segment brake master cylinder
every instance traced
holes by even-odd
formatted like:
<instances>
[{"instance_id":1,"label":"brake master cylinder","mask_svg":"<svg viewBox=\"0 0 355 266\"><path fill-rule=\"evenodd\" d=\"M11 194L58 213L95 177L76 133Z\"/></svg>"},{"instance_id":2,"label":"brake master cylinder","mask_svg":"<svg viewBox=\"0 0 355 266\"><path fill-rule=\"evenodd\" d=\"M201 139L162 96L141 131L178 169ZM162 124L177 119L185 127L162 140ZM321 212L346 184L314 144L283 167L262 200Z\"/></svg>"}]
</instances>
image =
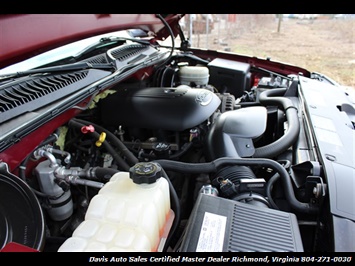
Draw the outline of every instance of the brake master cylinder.
<instances>
[{"instance_id":1,"label":"brake master cylinder","mask_svg":"<svg viewBox=\"0 0 355 266\"><path fill-rule=\"evenodd\" d=\"M93 197L90 203L84 220L75 230L72 236L64 242L58 251L131 251L159 251L159 247L165 242L173 214L170 208L170 198L169 185L167 180L161 176L161 169L159 164L148 162L138 163L130 168L129 172L120 172L114 175L100 190L98 194Z\"/></svg>"}]
</instances>

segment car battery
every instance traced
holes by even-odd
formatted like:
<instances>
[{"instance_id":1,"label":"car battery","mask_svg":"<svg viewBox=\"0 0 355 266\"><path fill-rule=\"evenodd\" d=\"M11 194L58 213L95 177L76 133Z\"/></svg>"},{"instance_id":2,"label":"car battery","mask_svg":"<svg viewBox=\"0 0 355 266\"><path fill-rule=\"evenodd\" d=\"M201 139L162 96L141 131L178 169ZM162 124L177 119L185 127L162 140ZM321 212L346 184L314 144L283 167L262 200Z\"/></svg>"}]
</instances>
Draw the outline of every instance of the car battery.
<instances>
[{"instance_id":1,"label":"car battery","mask_svg":"<svg viewBox=\"0 0 355 266\"><path fill-rule=\"evenodd\" d=\"M201 193L198 197L187 224L183 237L179 251L184 252L303 252L303 246L296 216L291 213L281 211L253 205L246 203Z\"/></svg>"},{"instance_id":2,"label":"car battery","mask_svg":"<svg viewBox=\"0 0 355 266\"><path fill-rule=\"evenodd\" d=\"M240 97L244 94L245 90L249 90L250 88L251 81L250 64L245 63L241 62L237 62L221 58L217 58L212 60L208 65L210 77L209 80L210 85L214 86L220 93L232 93L236 98Z\"/></svg>"}]
</instances>

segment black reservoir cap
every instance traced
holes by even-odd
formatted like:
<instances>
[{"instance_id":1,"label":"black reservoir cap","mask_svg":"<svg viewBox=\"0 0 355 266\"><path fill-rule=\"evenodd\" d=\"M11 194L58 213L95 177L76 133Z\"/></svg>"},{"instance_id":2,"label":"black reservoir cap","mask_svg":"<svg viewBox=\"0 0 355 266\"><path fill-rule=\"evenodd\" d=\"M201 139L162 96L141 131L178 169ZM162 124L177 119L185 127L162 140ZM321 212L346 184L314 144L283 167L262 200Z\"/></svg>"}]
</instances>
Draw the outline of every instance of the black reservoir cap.
<instances>
[{"instance_id":1,"label":"black reservoir cap","mask_svg":"<svg viewBox=\"0 0 355 266\"><path fill-rule=\"evenodd\" d=\"M161 177L161 167L159 164L150 162L139 162L133 166L129 169L130 177L133 181L134 183L139 184L150 184L155 183L157 179Z\"/></svg>"}]
</instances>

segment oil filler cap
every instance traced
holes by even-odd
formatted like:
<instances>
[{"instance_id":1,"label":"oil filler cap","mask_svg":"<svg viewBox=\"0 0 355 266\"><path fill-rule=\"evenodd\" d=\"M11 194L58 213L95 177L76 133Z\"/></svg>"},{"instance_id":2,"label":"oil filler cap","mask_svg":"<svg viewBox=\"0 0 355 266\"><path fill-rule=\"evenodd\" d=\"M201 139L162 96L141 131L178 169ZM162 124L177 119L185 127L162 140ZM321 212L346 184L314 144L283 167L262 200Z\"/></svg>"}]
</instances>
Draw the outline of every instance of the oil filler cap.
<instances>
[{"instance_id":1,"label":"oil filler cap","mask_svg":"<svg viewBox=\"0 0 355 266\"><path fill-rule=\"evenodd\" d=\"M139 184L150 184L155 183L157 179L161 177L161 167L159 164L150 162L141 162L136 164L129 169L130 178L132 179L134 183Z\"/></svg>"}]
</instances>

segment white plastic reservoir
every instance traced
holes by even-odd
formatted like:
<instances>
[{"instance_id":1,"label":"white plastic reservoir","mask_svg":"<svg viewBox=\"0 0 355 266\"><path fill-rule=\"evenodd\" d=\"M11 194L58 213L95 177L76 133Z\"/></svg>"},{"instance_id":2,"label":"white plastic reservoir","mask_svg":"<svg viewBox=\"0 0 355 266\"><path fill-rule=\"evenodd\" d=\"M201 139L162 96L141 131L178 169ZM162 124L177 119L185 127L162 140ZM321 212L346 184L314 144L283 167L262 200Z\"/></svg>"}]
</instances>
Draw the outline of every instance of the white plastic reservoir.
<instances>
[{"instance_id":1,"label":"white plastic reservoir","mask_svg":"<svg viewBox=\"0 0 355 266\"><path fill-rule=\"evenodd\" d=\"M167 180L161 177L152 183L148 184L144 183L138 184L134 183L130 177L129 172L119 172L113 176L109 182L104 185L96 196L93 197L89 205L84 221L77 227L72 236L64 242L58 251L61 252L99 251L117 251L121 252L130 251L141 251L145 252L160 251L158 246L162 246L170 228L174 215L170 207L169 185Z\"/></svg>"},{"instance_id":2,"label":"white plastic reservoir","mask_svg":"<svg viewBox=\"0 0 355 266\"><path fill-rule=\"evenodd\" d=\"M186 85L191 85L191 83L193 83L198 86L204 86L208 84L209 80L209 70L207 67L201 66L183 66L179 68L179 75L181 83L181 84Z\"/></svg>"}]
</instances>

